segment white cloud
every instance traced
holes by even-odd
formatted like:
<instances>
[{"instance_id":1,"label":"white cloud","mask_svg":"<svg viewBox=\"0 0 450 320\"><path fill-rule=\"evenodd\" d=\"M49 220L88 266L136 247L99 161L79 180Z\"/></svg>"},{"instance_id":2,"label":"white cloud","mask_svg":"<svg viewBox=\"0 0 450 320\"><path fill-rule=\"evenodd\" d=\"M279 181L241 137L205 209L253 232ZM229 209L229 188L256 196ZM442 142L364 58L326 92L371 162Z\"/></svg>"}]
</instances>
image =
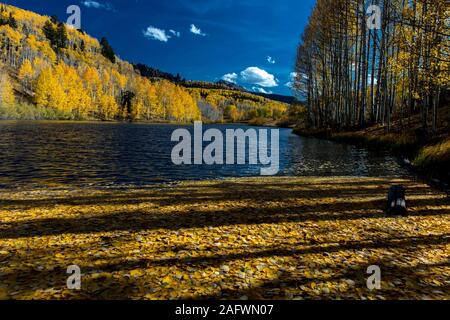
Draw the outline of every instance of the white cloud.
<instances>
[{"instance_id":1,"label":"white cloud","mask_svg":"<svg viewBox=\"0 0 450 320\"><path fill-rule=\"evenodd\" d=\"M290 74L290 78L289 82L286 83L285 86L290 88L292 89L294 85L294 83L296 79L298 74L295 72L291 72Z\"/></svg>"},{"instance_id":2,"label":"white cloud","mask_svg":"<svg viewBox=\"0 0 450 320\"><path fill-rule=\"evenodd\" d=\"M277 62L270 56L267 57L267 62L270 64L274 64Z\"/></svg>"},{"instance_id":3,"label":"white cloud","mask_svg":"<svg viewBox=\"0 0 450 320\"><path fill-rule=\"evenodd\" d=\"M277 87L279 82L275 79L274 75L268 73L268 72L257 67L250 67L240 73L243 82L250 84L257 85L261 87Z\"/></svg>"},{"instance_id":4,"label":"white cloud","mask_svg":"<svg viewBox=\"0 0 450 320\"><path fill-rule=\"evenodd\" d=\"M154 26L150 26L146 29L148 30L144 30L144 36L153 40L161 41L164 42L168 42L169 39L171 39L171 36L166 33L166 31L158 28L152 27Z\"/></svg>"},{"instance_id":5,"label":"white cloud","mask_svg":"<svg viewBox=\"0 0 450 320\"><path fill-rule=\"evenodd\" d=\"M191 24L190 28L190 32L196 35L202 36L206 36L206 34L202 32L200 28L197 27L193 24Z\"/></svg>"},{"instance_id":6,"label":"white cloud","mask_svg":"<svg viewBox=\"0 0 450 320\"><path fill-rule=\"evenodd\" d=\"M181 35L181 33L177 31L170 29L169 32L175 36L178 37L182 36Z\"/></svg>"},{"instance_id":7,"label":"white cloud","mask_svg":"<svg viewBox=\"0 0 450 320\"><path fill-rule=\"evenodd\" d=\"M96 1L88 0L84 1L82 1L81 4L88 8L91 8L108 10L112 11L113 9L112 5L108 3L103 4Z\"/></svg>"},{"instance_id":8,"label":"white cloud","mask_svg":"<svg viewBox=\"0 0 450 320\"><path fill-rule=\"evenodd\" d=\"M257 92L265 94L271 94L274 92L270 91L267 91L263 88L258 87L254 87L251 89L255 92Z\"/></svg>"},{"instance_id":9,"label":"white cloud","mask_svg":"<svg viewBox=\"0 0 450 320\"><path fill-rule=\"evenodd\" d=\"M238 75L235 73L228 73L230 74L225 74L221 79L228 82L236 84L237 83Z\"/></svg>"},{"instance_id":10,"label":"white cloud","mask_svg":"<svg viewBox=\"0 0 450 320\"><path fill-rule=\"evenodd\" d=\"M285 86L289 88L293 89L294 83L290 81L286 83Z\"/></svg>"}]
</instances>

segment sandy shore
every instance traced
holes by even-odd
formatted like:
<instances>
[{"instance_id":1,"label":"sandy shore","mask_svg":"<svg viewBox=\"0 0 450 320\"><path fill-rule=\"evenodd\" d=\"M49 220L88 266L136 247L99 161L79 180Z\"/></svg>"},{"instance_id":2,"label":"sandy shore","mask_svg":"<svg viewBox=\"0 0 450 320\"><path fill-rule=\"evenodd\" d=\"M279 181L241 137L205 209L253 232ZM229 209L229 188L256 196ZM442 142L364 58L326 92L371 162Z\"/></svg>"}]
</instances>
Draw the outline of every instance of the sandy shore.
<instances>
[{"instance_id":1,"label":"sandy shore","mask_svg":"<svg viewBox=\"0 0 450 320\"><path fill-rule=\"evenodd\" d=\"M368 178L276 178L231 179L223 181L187 182L173 186L120 191L76 190L58 191L1 191L0 196L0 298L29 299L194 299L202 298L247 299L450 299L450 202L445 195L422 184L411 181ZM407 186L409 213L407 218L389 218L383 212L387 190L392 183L401 183ZM83 275L81 291L70 291L66 287L68 265L78 265ZM382 273L382 289L371 291L366 287L367 269L371 264L380 266Z\"/></svg>"}]
</instances>

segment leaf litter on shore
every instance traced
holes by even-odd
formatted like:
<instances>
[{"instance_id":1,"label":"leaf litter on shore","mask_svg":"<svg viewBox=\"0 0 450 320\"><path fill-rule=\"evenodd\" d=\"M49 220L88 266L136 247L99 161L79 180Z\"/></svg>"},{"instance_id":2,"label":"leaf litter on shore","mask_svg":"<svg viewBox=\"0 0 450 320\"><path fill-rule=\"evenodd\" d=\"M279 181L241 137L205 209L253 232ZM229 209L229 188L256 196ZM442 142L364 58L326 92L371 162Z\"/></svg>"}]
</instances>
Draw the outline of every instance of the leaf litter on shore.
<instances>
[{"instance_id":1,"label":"leaf litter on shore","mask_svg":"<svg viewBox=\"0 0 450 320\"><path fill-rule=\"evenodd\" d=\"M408 180L375 178L238 178L219 181L186 182L173 186L127 190L49 190L45 192L3 191L0 196L0 299L326 299L450 299L450 204L446 196L422 184ZM409 217L387 217L383 212L387 190L391 184L405 184L408 194ZM66 285L69 265L79 265L82 273L82 290L69 290ZM377 264L381 269L381 290L367 289L367 267Z\"/></svg>"}]
</instances>

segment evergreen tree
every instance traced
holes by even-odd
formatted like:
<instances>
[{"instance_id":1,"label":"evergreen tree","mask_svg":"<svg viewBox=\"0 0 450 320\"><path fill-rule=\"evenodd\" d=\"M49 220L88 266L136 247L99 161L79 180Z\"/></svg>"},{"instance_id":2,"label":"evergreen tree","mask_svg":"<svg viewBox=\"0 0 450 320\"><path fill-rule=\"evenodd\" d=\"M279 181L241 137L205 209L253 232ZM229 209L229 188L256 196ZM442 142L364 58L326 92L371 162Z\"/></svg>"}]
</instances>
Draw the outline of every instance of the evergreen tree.
<instances>
[{"instance_id":1,"label":"evergreen tree","mask_svg":"<svg viewBox=\"0 0 450 320\"><path fill-rule=\"evenodd\" d=\"M133 99L135 98L136 94L130 91L124 91L123 93L122 91L121 101L121 105L123 109L124 113L128 118L128 115L130 115L132 110L131 110Z\"/></svg>"},{"instance_id":2,"label":"evergreen tree","mask_svg":"<svg viewBox=\"0 0 450 320\"><path fill-rule=\"evenodd\" d=\"M11 28L16 29L17 29L18 25L17 26L17 22L16 20L12 14L11 12L8 19L8 24Z\"/></svg>"},{"instance_id":3,"label":"evergreen tree","mask_svg":"<svg viewBox=\"0 0 450 320\"><path fill-rule=\"evenodd\" d=\"M57 52L61 49L66 48L67 48L68 39L67 32L65 25L63 23L59 23L57 27L55 28L54 24L50 21L48 21L44 24L43 31L44 34L50 42L53 49Z\"/></svg>"},{"instance_id":4,"label":"evergreen tree","mask_svg":"<svg viewBox=\"0 0 450 320\"><path fill-rule=\"evenodd\" d=\"M2 6L1 4L0 9L0 26L8 24L8 22L6 18L5 17L6 10L3 4Z\"/></svg>"},{"instance_id":5,"label":"evergreen tree","mask_svg":"<svg viewBox=\"0 0 450 320\"><path fill-rule=\"evenodd\" d=\"M113 63L117 62L116 61L115 53L113 49L110 45L108 41L104 36L101 40L102 51L102 55L108 59Z\"/></svg>"},{"instance_id":6,"label":"evergreen tree","mask_svg":"<svg viewBox=\"0 0 450 320\"><path fill-rule=\"evenodd\" d=\"M60 49L67 48L67 44L68 40L67 31L65 26L63 23L59 23L56 32L56 46L58 50Z\"/></svg>"},{"instance_id":7,"label":"evergreen tree","mask_svg":"<svg viewBox=\"0 0 450 320\"><path fill-rule=\"evenodd\" d=\"M59 23L59 20L57 16L56 15L52 15L50 19L53 24L56 25Z\"/></svg>"},{"instance_id":8,"label":"evergreen tree","mask_svg":"<svg viewBox=\"0 0 450 320\"><path fill-rule=\"evenodd\" d=\"M43 27L43 32L46 37L50 42L53 45L56 41L56 34L54 26L51 21L46 21Z\"/></svg>"}]
</instances>

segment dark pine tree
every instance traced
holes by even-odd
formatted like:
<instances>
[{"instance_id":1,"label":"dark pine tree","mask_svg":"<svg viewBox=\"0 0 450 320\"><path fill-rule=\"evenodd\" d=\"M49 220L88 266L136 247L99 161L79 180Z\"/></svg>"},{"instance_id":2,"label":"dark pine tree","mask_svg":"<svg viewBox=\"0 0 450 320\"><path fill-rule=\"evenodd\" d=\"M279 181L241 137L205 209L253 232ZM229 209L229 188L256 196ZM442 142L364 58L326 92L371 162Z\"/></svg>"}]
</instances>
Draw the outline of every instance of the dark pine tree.
<instances>
[{"instance_id":1,"label":"dark pine tree","mask_svg":"<svg viewBox=\"0 0 450 320\"><path fill-rule=\"evenodd\" d=\"M6 13L6 9L3 4L2 6L1 4L0 9L0 26L6 25L8 24L8 20L6 16L7 12Z\"/></svg>"},{"instance_id":2,"label":"dark pine tree","mask_svg":"<svg viewBox=\"0 0 450 320\"><path fill-rule=\"evenodd\" d=\"M51 22L55 25L57 25L59 22L59 20L57 16L56 15L52 15L50 18Z\"/></svg>"},{"instance_id":3,"label":"dark pine tree","mask_svg":"<svg viewBox=\"0 0 450 320\"><path fill-rule=\"evenodd\" d=\"M127 119L130 115L131 113L132 102L136 95L131 91L125 90L127 91L122 92L121 99L121 105L123 110L126 111L127 117L126 115Z\"/></svg>"},{"instance_id":4,"label":"dark pine tree","mask_svg":"<svg viewBox=\"0 0 450 320\"><path fill-rule=\"evenodd\" d=\"M54 25L51 21L47 21L44 25L43 30L43 32L46 37L50 42L53 49L57 52L62 49L67 48L68 39L66 27L63 23L58 23L56 29Z\"/></svg>"},{"instance_id":5,"label":"dark pine tree","mask_svg":"<svg viewBox=\"0 0 450 320\"><path fill-rule=\"evenodd\" d=\"M51 21L46 21L43 27L43 32L46 37L50 42L52 45L53 46L56 42L56 32L54 26Z\"/></svg>"},{"instance_id":6,"label":"dark pine tree","mask_svg":"<svg viewBox=\"0 0 450 320\"><path fill-rule=\"evenodd\" d=\"M11 28L16 29L17 29L18 25L17 26L17 22L16 20L12 14L11 12L8 19L8 23Z\"/></svg>"},{"instance_id":7,"label":"dark pine tree","mask_svg":"<svg viewBox=\"0 0 450 320\"><path fill-rule=\"evenodd\" d=\"M108 41L104 36L101 40L102 51L102 55L108 59L113 63L117 62L116 61L116 58L115 53L113 49L110 45Z\"/></svg>"},{"instance_id":8,"label":"dark pine tree","mask_svg":"<svg viewBox=\"0 0 450 320\"><path fill-rule=\"evenodd\" d=\"M56 43L55 43L58 50L60 49L67 48L67 44L68 40L67 31L65 26L63 23L59 23L56 32Z\"/></svg>"}]
</instances>

